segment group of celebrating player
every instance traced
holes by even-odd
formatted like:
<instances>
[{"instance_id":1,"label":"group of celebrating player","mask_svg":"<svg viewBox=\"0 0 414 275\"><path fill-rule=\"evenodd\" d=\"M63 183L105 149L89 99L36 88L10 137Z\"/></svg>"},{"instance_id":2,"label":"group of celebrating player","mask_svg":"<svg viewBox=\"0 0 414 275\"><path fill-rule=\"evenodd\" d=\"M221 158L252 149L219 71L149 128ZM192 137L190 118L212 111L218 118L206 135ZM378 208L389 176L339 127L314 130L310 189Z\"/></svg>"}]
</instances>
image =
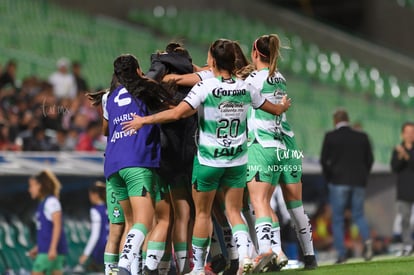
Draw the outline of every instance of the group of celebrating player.
<instances>
[{"instance_id":1,"label":"group of celebrating player","mask_svg":"<svg viewBox=\"0 0 414 275\"><path fill-rule=\"evenodd\" d=\"M136 58L131 55L120 55L114 62L114 71L111 87L105 94L89 94L95 105L102 102L104 134L108 135L104 171L107 182L107 199L110 230L104 256L105 274L167 274L173 259L178 274L244 274L278 270L287 264L288 259L282 251L278 218L270 206L270 201L276 185L280 184L287 207L294 224L306 269L314 269L317 265L313 248L311 227L302 205L301 160L293 132L287 122L285 113L292 103L286 94L286 81L276 67L280 53L280 40L276 34L262 35L253 42L250 64L237 42L220 38L213 42L208 51L206 67L201 68L192 64L191 56L180 44L170 43L164 52L153 55L151 68L145 77ZM249 206L254 208L255 219L241 212ZM256 232L251 232L247 223L252 221Z\"/></svg>"}]
</instances>

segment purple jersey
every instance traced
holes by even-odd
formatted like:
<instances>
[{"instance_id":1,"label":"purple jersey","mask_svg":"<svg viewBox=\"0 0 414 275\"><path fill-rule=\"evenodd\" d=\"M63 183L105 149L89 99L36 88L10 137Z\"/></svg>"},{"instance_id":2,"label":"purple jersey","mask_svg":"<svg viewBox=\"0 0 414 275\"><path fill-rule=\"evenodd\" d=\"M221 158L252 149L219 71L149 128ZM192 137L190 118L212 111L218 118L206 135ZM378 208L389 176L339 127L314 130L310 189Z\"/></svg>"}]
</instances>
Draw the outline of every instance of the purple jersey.
<instances>
[{"instance_id":1,"label":"purple jersey","mask_svg":"<svg viewBox=\"0 0 414 275\"><path fill-rule=\"evenodd\" d=\"M99 264L103 264L104 262L104 257L105 247L107 242L107 238L109 233L109 222L107 213L107 209L105 204L101 204L99 205L91 206L99 213L100 219L99 237L97 242L92 252L91 256L94 260L95 262Z\"/></svg>"},{"instance_id":2,"label":"purple jersey","mask_svg":"<svg viewBox=\"0 0 414 275\"><path fill-rule=\"evenodd\" d=\"M146 125L134 134L130 135L122 130L122 122L132 120L133 118L132 114L136 114L141 116L145 116L149 114L146 105L140 100L132 97L124 87L120 86L109 95L104 106L104 116L108 121L109 133L106 146L104 170L105 177L108 178L113 174L124 168L131 167L139 167L154 168L159 167L160 157L160 134L158 125Z\"/></svg>"},{"instance_id":3,"label":"purple jersey","mask_svg":"<svg viewBox=\"0 0 414 275\"><path fill-rule=\"evenodd\" d=\"M37 234L37 239L38 253L48 253L51 242L52 235L53 229L53 224L51 220L46 215L47 210L45 207L47 200L54 200L58 202L57 198L53 196L48 196L39 204L37 210L36 214ZM58 254L67 254L68 250L65 236L63 226L63 219L62 221L62 227L58 244L57 251Z\"/></svg>"}]
</instances>

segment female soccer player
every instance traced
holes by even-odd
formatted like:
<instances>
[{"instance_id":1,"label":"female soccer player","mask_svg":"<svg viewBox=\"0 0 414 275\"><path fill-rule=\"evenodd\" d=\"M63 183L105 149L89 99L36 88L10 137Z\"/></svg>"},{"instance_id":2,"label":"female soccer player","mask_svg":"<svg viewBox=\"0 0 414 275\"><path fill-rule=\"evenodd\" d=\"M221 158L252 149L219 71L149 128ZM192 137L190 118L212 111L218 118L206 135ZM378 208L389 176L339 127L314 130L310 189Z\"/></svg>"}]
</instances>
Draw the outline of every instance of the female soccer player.
<instances>
[{"instance_id":1,"label":"female soccer player","mask_svg":"<svg viewBox=\"0 0 414 275\"><path fill-rule=\"evenodd\" d=\"M212 204L217 190L220 186L224 189L226 210L238 248L240 268L239 274L250 272L254 266L249 253L250 239L247 228L240 214L243 196L247 166L246 121L246 114L249 106L262 109L278 115L282 114L290 106L290 102L285 96L279 104L275 105L264 99L258 90L252 88L234 76L235 66L235 56L233 42L228 40L221 39L214 42L209 48L207 61L208 65L212 70L215 78L208 79L197 84L183 101L175 108L152 115L144 117L134 115L134 120L123 123L125 131L141 131L143 126L158 123L164 123L177 120L192 115L198 110L199 122L199 144L197 154L194 160L193 175L193 188L192 193L195 205L196 215L192 241L194 260L194 268L190 274L204 274L204 266L212 228L211 214Z\"/></svg>"},{"instance_id":2,"label":"female soccer player","mask_svg":"<svg viewBox=\"0 0 414 275\"><path fill-rule=\"evenodd\" d=\"M158 222L154 228L149 240L146 261L147 270L155 270L163 252L160 247L170 246L165 245L167 234L171 233L166 228L172 229L172 239L174 246L174 250L177 272L181 274L190 271L190 266L188 248L189 240L194 219L194 213L192 213L193 205L191 194L191 184L192 164L196 149L194 136L196 132L197 124L197 117L194 115L183 120L161 125L161 156L160 167L157 171L160 177L161 188L165 189L161 200L157 200L156 211L156 219ZM191 57L186 49L181 45L177 43L169 43L164 51L151 56L151 66L146 76L155 80L160 81L164 75L173 73L179 75L193 73L193 66ZM175 88L174 99L178 102L185 98L192 87L178 85ZM171 202L173 210L173 216L174 220L169 225L168 218L170 213L169 208ZM164 259L168 258L169 254L164 255ZM171 195L171 199L169 198L168 189ZM160 262L161 265L165 263Z\"/></svg>"},{"instance_id":3,"label":"female soccer player","mask_svg":"<svg viewBox=\"0 0 414 275\"><path fill-rule=\"evenodd\" d=\"M121 205L120 205L113 187L111 183L107 179L106 184L106 201L109 223L109 233L104 253L105 275L112 275L113 271L117 269L122 239L125 239L126 235L125 229L125 217ZM121 85L115 75L113 74L109 90L103 90L92 93L85 94L95 107L101 105L102 109L105 110L108 97L108 95ZM103 120L102 134L107 137L109 134L108 124L106 120Z\"/></svg>"},{"instance_id":4,"label":"female soccer player","mask_svg":"<svg viewBox=\"0 0 414 275\"><path fill-rule=\"evenodd\" d=\"M253 108L249 113L248 120L249 158L248 185L250 197L255 210L256 218L256 231L261 253L265 253L270 248L269 233L275 243L271 248L277 256L277 264L281 267L287 263L287 259L281 250L280 241L280 229L277 217L270 207L270 200L276 184L280 182L288 210L294 222L299 241L304 254L305 268L312 269L316 267L310 223L302 205L302 192L301 173L302 169L301 154L296 144L294 134L286 119L286 114L275 116ZM261 36L254 41L251 56L256 69L245 81L260 90L263 95L270 101L274 103L280 102L287 92L285 79L277 68L277 62L280 55L280 41L278 36L274 34Z\"/></svg>"},{"instance_id":5,"label":"female soccer player","mask_svg":"<svg viewBox=\"0 0 414 275\"><path fill-rule=\"evenodd\" d=\"M119 56L114 62L114 74L121 85L108 95L104 109L104 129L108 129L108 140L105 154L104 175L113 187L117 198L124 212L127 228L131 227L127 235L118 263L119 274L130 274L131 266L138 254L147 233L151 229L154 215L154 193L156 189L154 169L159 167L160 155L160 146L159 127L155 125L148 125L135 134L123 132L121 123L132 119L132 114L148 115L152 112L168 108L173 102L168 91L155 82L143 77L138 61L134 56L128 54Z\"/></svg>"},{"instance_id":6,"label":"female soccer player","mask_svg":"<svg viewBox=\"0 0 414 275\"><path fill-rule=\"evenodd\" d=\"M105 203L106 199L106 185L102 182L98 181L89 187L89 199L92 206L90 210L91 228L90 236L82 254L79 259L79 265L84 266L89 257L92 260L87 269L90 271L100 271L104 264L104 253L109 231L108 224L109 224L107 212L107 208Z\"/></svg>"},{"instance_id":7,"label":"female soccer player","mask_svg":"<svg viewBox=\"0 0 414 275\"><path fill-rule=\"evenodd\" d=\"M61 184L54 174L51 171L45 170L33 176L29 180L29 191L31 198L40 201L36 213L37 241L37 245L28 253L32 257L36 257L33 265L32 274L37 275L47 274L58 275L63 274L63 265L68 249L63 227L62 214L62 209L59 200L59 196Z\"/></svg>"}]
</instances>

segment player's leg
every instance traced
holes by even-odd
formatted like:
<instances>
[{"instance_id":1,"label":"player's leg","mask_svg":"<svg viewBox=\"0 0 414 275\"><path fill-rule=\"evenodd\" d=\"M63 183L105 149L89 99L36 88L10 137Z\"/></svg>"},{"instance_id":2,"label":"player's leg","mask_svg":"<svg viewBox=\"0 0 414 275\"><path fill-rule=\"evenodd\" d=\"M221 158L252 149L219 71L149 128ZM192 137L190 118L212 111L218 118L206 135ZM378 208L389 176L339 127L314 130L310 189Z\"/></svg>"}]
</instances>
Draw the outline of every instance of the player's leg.
<instances>
[{"instance_id":1,"label":"player's leg","mask_svg":"<svg viewBox=\"0 0 414 275\"><path fill-rule=\"evenodd\" d=\"M131 168L125 168L120 170L119 173L123 180L127 183L128 195L128 199L124 199L120 197L120 203L125 213L125 216L132 215L133 224L127 235L118 264L121 275L126 270L130 273L131 264L138 256L139 251L149 230L151 230L154 214L154 200L156 184L153 171L146 168L135 167Z\"/></svg>"},{"instance_id":2,"label":"player's leg","mask_svg":"<svg viewBox=\"0 0 414 275\"><path fill-rule=\"evenodd\" d=\"M153 229L150 233L148 237L148 243L146 253L145 267L144 270L149 274L153 273L157 270L165 251L166 243L168 236L170 224L170 205L169 194L165 184L162 182L160 182L156 197L155 214L155 225Z\"/></svg>"},{"instance_id":3,"label":"player's leg","mask_svg":"<svg viewBox=\"0 0 414 275\"><path fill-rule=\"evenodd\" d=\"M105 249L104 255L105 275L111 275L112 269L116 268L119 260L119 255L121 247L121 240L124 232L125 226L125 219L124 214L113 189L113 184L110 180L106 180L106 191L107 197L106 197L108 217L110 223L109 226L109 232ZM118 179L115 176L112 180L113 181Z\"/></svg>"}]
</instances>

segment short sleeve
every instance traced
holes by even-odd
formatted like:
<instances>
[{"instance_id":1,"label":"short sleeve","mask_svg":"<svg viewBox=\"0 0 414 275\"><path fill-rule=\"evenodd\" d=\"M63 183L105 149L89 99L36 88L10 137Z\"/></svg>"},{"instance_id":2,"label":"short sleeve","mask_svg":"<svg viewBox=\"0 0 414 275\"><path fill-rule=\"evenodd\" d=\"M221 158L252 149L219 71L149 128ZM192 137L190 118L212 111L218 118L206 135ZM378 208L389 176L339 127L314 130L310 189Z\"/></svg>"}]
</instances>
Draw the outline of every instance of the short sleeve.
<instances>
[{"instance_id":1,"label":"short sleeve","mask_svg":"<svg viewBox=\"0 0 414 275\"><path fill-rule=\"evenodd\" d=\"M199 83L195 85L184 99L184 101L188 103L193 109L197 109L204 101L206 96L205 85L202 83L204 82L199 82Z\"/></svg>"},{"instance_id":2,"label":"short sleeve","mask_svg":"<svg viewBox=\"0 0 414 275\"><path fill-rule=\"evenodd\" d=\"M107 106L108 94L110 93L105 93L102 97L102 102L103 116L107 121L109 116L108 115Z\"/></svg>"},{"instance_id":3,"label":"short sleeve","mask_svg":"<svg viewBox=\"0 0 414 275\"><path fill-rule=\"evenodd\" d=\"M250 94L252 102L252 106L254 109L258 109L259 108L263 105L266 99L263 96L260 91L260 90L255 87L251 84L248 84L248 89L250 92Z\"/></svg>"},{"instance_id":4,"label":"short sleeve","mask_svg":"<svg viewBox=\"0 0 414 275\"><path fill-rule=\"evenodd\" d=\"M200 80L204 80L212 78L214 78L214 75L212 71L210 70L204 70L202 71L196 72L196 73L200 78Z\"/></svg>"},{"instance_id":5,"label":"short sleeve","mask_svg":"<svg viewBox=\"0 0 414 275\"><path fill-rule=\"evenodd\" d=\"M62 211L61 205L59 201L56 197L48 197L45 203L44 212L44 213L47 219L51 221L52 219L52 215L53 213Z\"/></svg>"}]
</instances>

